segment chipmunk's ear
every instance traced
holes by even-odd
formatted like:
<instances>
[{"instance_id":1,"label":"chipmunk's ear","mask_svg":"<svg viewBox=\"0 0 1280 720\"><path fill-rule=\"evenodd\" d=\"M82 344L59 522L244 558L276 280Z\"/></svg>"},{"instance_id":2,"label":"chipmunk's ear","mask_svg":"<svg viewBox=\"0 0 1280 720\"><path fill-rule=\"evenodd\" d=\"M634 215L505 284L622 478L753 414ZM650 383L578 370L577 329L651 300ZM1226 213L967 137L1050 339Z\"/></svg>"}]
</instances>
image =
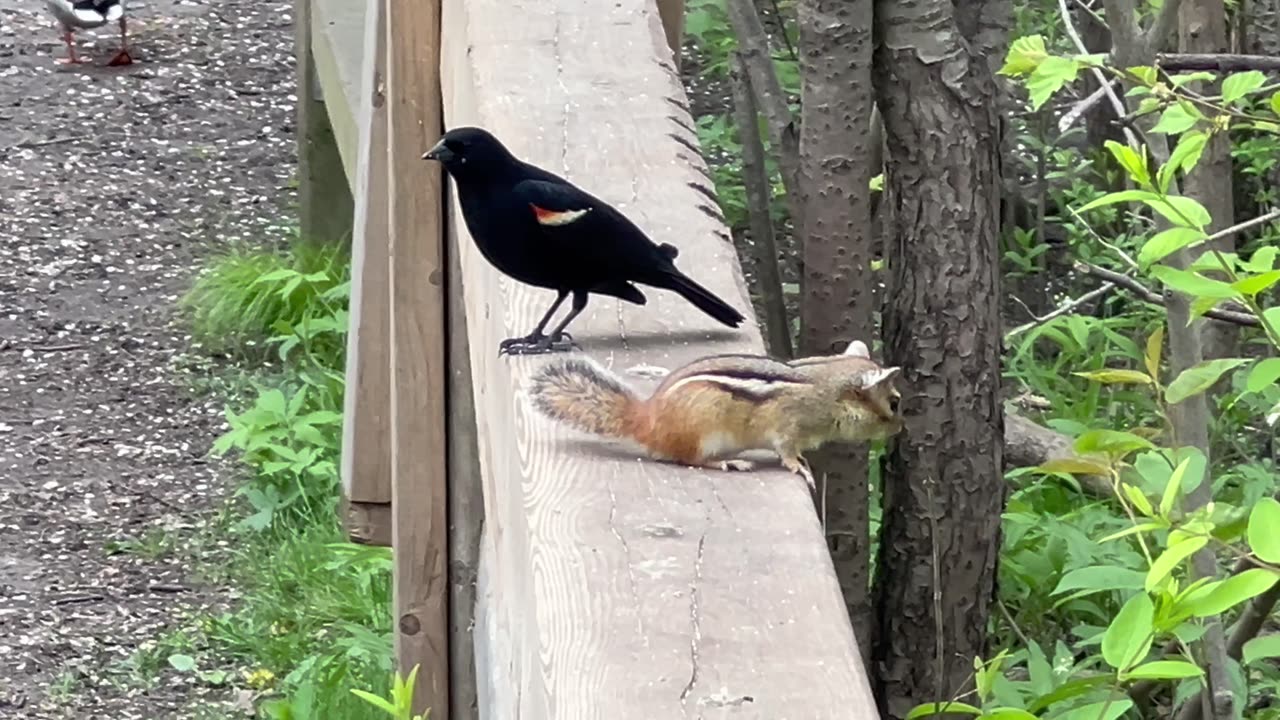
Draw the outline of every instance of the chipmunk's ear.
<instances>
[{"instance_id":1,"label":"chipmunk's ear","mask_svg":"<svg viewBox=\"0 0 1280 720\"><path fill-rule=\"evenodd\" d=\"M855 381L859 389L869 389L877 387L891 381L900 374L901 368L896 366L887 368L876 368L865 371L856 377Z\"/></svg>"},{"instance_id":2,"label":"chipmunk's ear","mask_svg":"<svg viewBox=\"0 0 1280 720\"><path fill-rule=\"evenodd\" d=\"M870 358L868 347L861 340L852 340L843 352L843 356Z\"/></svg>"}]
</instances>

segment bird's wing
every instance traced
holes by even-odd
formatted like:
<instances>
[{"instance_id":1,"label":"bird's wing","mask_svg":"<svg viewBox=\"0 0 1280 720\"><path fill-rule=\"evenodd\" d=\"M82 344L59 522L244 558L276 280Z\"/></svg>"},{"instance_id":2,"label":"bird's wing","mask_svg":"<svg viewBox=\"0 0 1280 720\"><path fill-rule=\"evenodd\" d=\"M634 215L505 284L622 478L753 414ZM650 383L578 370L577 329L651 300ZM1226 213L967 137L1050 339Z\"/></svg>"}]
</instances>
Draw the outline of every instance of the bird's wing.
<instances>
[{"instance_id":1,"label":"bird's wing","mask_svg":"<svg viewBox=\"0 0 1280 720\"><path fill-rule=\"evenodd\" d=\"M531 215L542 231L542 236L558 250L573 253L579 261L591 263L602 269L613 268L623 272L656 263L665 264L675 257L674 248L668 245L657 246L633 223L613 207L566 182L527 179L517 183L512 190L520 202L528 206Z\"/></svg>"}]
</instances>

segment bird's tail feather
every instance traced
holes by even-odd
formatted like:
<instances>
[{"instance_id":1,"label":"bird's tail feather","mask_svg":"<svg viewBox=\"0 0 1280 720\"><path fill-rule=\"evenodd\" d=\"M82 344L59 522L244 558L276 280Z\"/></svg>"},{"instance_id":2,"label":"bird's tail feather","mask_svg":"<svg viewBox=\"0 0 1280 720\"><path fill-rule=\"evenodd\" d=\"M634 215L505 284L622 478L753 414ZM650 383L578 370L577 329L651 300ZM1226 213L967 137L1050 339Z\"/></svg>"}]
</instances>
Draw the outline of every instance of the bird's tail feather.
<instances>
[{"instance_id":1,"label":"bird's tail feather","mask_svg":"<svg viewBox=\"0 0 1280 720\"><path fill-rule=\"evenodd\" d=\"M708 315L727 326L736 327L745 319L742 314L710 291L676 269L671 269L643 282L658 287L674 291Z\"/></svg>"},{"instance_id":2,"label":"bird's tail feather","mask_svg":"<svg viewBox=\"0 0 1280 720\"><path fill-rule=\"evenodd\" d=\"M584 432L619 439L635 439L641 399L617 377L594 362L581 359L568 359L547 364L536 373L531 382L530 394L537 409L545 415Z\"/></svg>"}]
</instances>

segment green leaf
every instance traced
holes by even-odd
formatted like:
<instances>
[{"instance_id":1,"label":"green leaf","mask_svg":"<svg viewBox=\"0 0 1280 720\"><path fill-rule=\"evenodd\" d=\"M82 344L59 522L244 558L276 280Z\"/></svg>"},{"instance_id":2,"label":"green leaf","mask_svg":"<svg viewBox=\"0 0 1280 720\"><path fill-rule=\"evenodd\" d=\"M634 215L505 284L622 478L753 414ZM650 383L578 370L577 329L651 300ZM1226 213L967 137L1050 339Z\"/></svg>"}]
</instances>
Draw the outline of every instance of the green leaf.
<instances>
[{"instance_id":1,"label":"green leaf","mask_svg":"<svg viewBox=\"0 0 1280 720\"><path fill-rule=\"evenodd\" d=\"M1150 185L1151 179L1146 160L1145 154L1140 154L1128 145L1111 140L1107 140L1104 144L1121 166L1125 168L1132 179L1139 185Z\"/></svg>"},{"instance_id":2,"label":"green leaf","mask_svg":"<svg viewBox=\"0 0 1280 720\"><path fill-rule=\"evenodd\" d=\"M1175 227L1161 231L1147 241L1138 253L1138 263L1145 268L1156 262L1181 249L1203 241L1207 236L1204 232L1198 229L1182 227Z\"/></svg>"},{"instance_id":3,"label":"green leaf","mask_svg":"<svg viewBox=\"0 0 1280 720\"><path fill-rule=\"evenodd\" d=\"M1174 87L1181 87L1187 83L1192 82L1210 82L1216 79L1216 75L1206 71L1196 71L1196 72L1176 74L1169 78Z\"/></svg>"},{"instance_id":4,"label":"green leaf","mask_svg":"<svg viewBox=\"0 0 1280 720\"><path fill-rule=\"evenodd\" d=\"M1272 498L1262 498L1251 511L1247 532L1248 542L1254 554L1266 563L1280 563L1280 502Z\"/></svg>"},{"instance_id":5,"label":"green leaf","mask_svg":"<svg viewBox=\"0 0 1280 720\"><path fill-rule=\"evenodd\" d=\"M1150 377L1155 378L1159 377L1159 371L1162 354L1162 348L1164 329L1163 325L1159 325L1147 340L1144 356L1144 363L1147 371Z\"/></svg>"},{"instance_id":6,"label":"green leaf","mask_svg":"<svg viewBox=\"0 0 1280 720\"><path fill-rule=\"evenodd\" d=\"M1151 274L1156 275L1156 279L1177 291L1193 297L1218 297L1223 300L1239 297L1239 293L1227 283L1208 278L1198 273L1194 273L1164 265L1158 265L1151 269Z\"/></svg>"},{"instance_id":7,"label":"green leaf","mask_svg":"<svg viewBox=\"0 0 1280 720\"><path fill-rule=\"evenodd\" d=\"M1160 119L1151 131L1156 133L1177 134L1184 132L1195 125L1199 118L1195 115L1189 113L1182 103L1176 103L1167 108L1162 114Z\"/></svg>"},{"instance_id":8,"label":"green leaf","mask_svg":"<svg viewBox=\"0 0 1280 720\"><path fill-rule=\"evenodd\" d=\"M1207 209L1200 203L1191 197L1176 195L1164 196L1162 203L1148 203L1151 207L1162 215L1170 222L1176 225L1193 227L1203 230L1211 221L1211 217Z\"/></svg>"},{"instance_id":9,"label":"green leaf","mask_svg":"<svg viewBox=\"0 0 1280 720\"><path fill-rule=\"evenodd\" d=\"M1161 192L1167 192L1177 171L1188 172L1198 163L1202 155L1208 139L1208 135L1201 131L1183 133L1168 160L1160 169L1158 173L1158 185Z\"/></svg>"},{"instance_id":10,"label":"green leaf","mask_svg":"<svg viewBox=\"0 0 1280 720\"><path fill-rule=\"evenodd\" d=\"M1189 457L1183 460L1172 473L1165 487L1160 504L1160 515L1167 518L1172 510L1173 504L1177 497L1180 490L1183 477L1186 473L1187 469L1191 462L1191 458Z\"/></svg>"},{"instance_id":11,"label":"green leaf","mask_svg":"<svg viewBox=\"0 0 1280 720\"><path fill-rule=\"evenodd\" d=\"M1163 680L1196 677L1203 675L1203 670L1193 663L1181 660L1161 660L1147 663L1137 666L1126 673L1126 679L1140 679Z\"/></svg>"},{"instance_id":12,"label":"green leaf","mask_svg":"<svg viewBox=\"0 0 1280 720\"><path fill-rule=\"evenodd\" d=\"M981 716L981 720L1040 720L1037 716L1019 708L1001 707L989 711Z\"/></svg>"},{"instance_id":13,"label":"green leaf","mask_svg":"<svg viewBox=\"0 0 1280 720\"><path fill-rule=\"evenodd\" d=\"M1262 72L1254 70L1230 74L1222 81L1222 100L1223 104L1229 104L1260 88L1266 82L1266 77Z\"/></svg>"},{"instance_id":14,"label":"green leaf","mask_svg":"<svg viewBox=\"0 0 1280 720\"><path fill-rule=\"evenodd\" d=\"M287 417L287 404L282 391L278 389L273 388L262 393L257 400L257 407L274 415L281 417Z\"/></svg>"},{"instance_id":15,"label":"green leaf","mask_svg":"<svg viewBox=\"0 0 1280 720\"><path fill-rule=\"evenodd\" d=\"M1260 568L1252 568L1212 585L1208 591L1198 594L1186 603L1186 610L1196 617L1205 617L1219 614L1269 590L1280 578L1268 569Z\"/></svg>"},{"instance_id":16,"label":"green leaf","mask_svg":"<svg viewBox=\"0 0 1280 720\"><path fill-rule=\"evenodd\" d=\"M1020 37L1012 42L1006 56L1005 65L1000 69L999 74L1010 76L1026 75L1034 71L1048 56L1043 36L1038 35Z\"/></svg>"},{"instance_id":17,"label":"green leaf","mask_svg":"<svg viewBox=\"0 0 1280 720\"><path fill-rule=\"evenodd\" d=\"M1100 539L1098 543L1105 543L1131 535L1166 528L1168 523L1161 521L1143 523L1129 527L1106 536Z\"/></svg>"},{"instance_id":18,"label":"green leaf","mask_svg":"<svg viewBox=\"0 0 1280 720\"><path fill-rule=\"evenodd\" d=\"M1275 268L1275 261L1278 253L1280 253L1280 248L1274 245L1268 245L1255 250L1247 261L1241 261L1240 265L1247 271L1258 273L1270 271Z\"/></svg>"},{"instance_id":19,"label":"green leaf","mask_svg":"<svg viewBox=\"0 0 1280 720\"><path fill-rule=\"evenodd\" d=\"M1110 685L1114 678L1111 675L1098 675L1088 676L1068 681L1050 693L1034 699L1027 707L1028 712L1038 713L1045 709L1065 700L1082 695L1099 686ZM1072 664L1069 657L1065 660L1067 668Z\"/></svg>"},{"instance_id":20,"label":"green leaf","mask_svg":"<svg viewBox=\"0 0 1280 720\"><path fill-rule=\"evenodd\" d=\"M1244 295L1252 297L1267 290L1278 281L1280 281L1280 270L1274 270L1243 278L1232 284L1232 287Z\"/></svg>"},{"instance_id":21,"label":"green leaf","mask_svg":"<svg viewBox=\"0 0 1280 720\"><path fill-rule=\"evenodd\" d=\"M1280 377L1280 358L1266 358L1256 363L1250 372L1246 382L1246 390L1251 393L1258 393L1275 383Z\"/></svg>"},{"instance_id":22,"label":"green leaf","mask_svg":"<svg viewBox=\"0 0 1280 720\"><path fill-rule=\"evenodd\" d=\"M1074 441L1074 449L1076 453L1083 454L1099 452L1123 454L1143 449L1151 449L1155 446L1144 438L1128 432L1100 429L1096 429L1082 434Z\"/></svg>"},{"instance_id":23,"label":"green leaf","mask_svg":"<svg viewBox=\"0 0 1280 720\"><path fill-rule=\"evenodd\" d=\"M1271 96L1269 103L1272 110L1276 115L1280 116L1280 91L1278 91Z\"/></svg>"},{"instance_id":24,"label":"green leaf","mask_svg":"<svg viewBox=\"0 0 1280 720\"><path fill-rule=\"evenodd\" d=\"M1063 473L1073 475L1095 475L1106 476L1111 471L1109 466L1101 462L1086 458L1058 458L1047 461L1036 467L1038 471L1046 473Z\"/></svg>"},{"instance_id":25,"label":"green leaf","mask_svg":"<svg viewBox=\"0 0 1280 720\"><path fill-rule=\"evenodd\" d=\"M1124 482L1121 486L1126 496L1142 516L1146 517L1150 517L1154 515L1154 508L1145 494L1141 489L1133 485Z\"/></svg>"},{"instance_id":26,"label":"green leaf","mask_svg":"<svg viewBox=\"0 0 1280 720\"><path fill-rule=\"evenodd\" d=\"M1176 404L1204 391L1217 382L1222 375L1240 365L1249 362L1244 358L1225 358L1205 361L1185 370L1169 384L1164 395L1167 403Z\"/></svg>"},{"instance_id":27,"label":"green leaf","mask_svg":"<svg viewBox=\"0 0 1280 720\"><path fill-rule=\"evenodd\" d=\"M1077 708L1056 717L1055 720L1116 720L1133 707L1133 701L1127 698L1118 698L1113 700L1094 703Z\"/></svg>"},{"instance_id":28,"label":"green leaf","mask_svg":"<svg viewBox=\"0 0 1280 720\"><path fill-rule=\"evenodd\" d=\"M1179 542L1171 544L1152 564L1147 576L1145 586L1146 590L1151 591L1160 585L1163 580L1169 576L1175 567L1188 557L1207 545L1209 538L1201 536L1187 538Z\"/></svg>"},{"instance_id":29,"label":"green leaf","mask_svg":"<svg viewBox=\"0 0 1280 720\"><path fill-rule=\"evenodd\" d=\"M191 672L195 670L198 665L192 656L184 654L173 654L168 656L167 660L170 666L180 672Z\"/></svg>"},{"instance_id":30,"label":"green leaf","mask_svg":"<svg viewBox=\"0 0 1280 720\"><path fill-rule=\"evenodd\" d=\"M1109 193L1093 200L1079 208L1078 212L1083 213L1092 209L1123 202L1141 202L1149 204L1153 202L1161 202L1161 196L1153 192L1144 190L1124 190Z\"/></svg>"},{"instance_id":31,"label":"green leaf","mask_svg":"<svg viewBox=\"0 0 1280 720\"><path fill-rule=\"evenodd\" d=\"M1049 98L1066 84L1075 80L1081 65L1074 59L1057 56L1049 56L1044 58L1032 72L1026 82L1029 96L1033 109L1039 109Z\"/></svg>"},{"instance_id":32,"label":"green leaf","mask_svg":"<svg viewBox=\"0 0 1280 720\"><path fill-rule=\"evenodd\" d=\"M1148 375L1139 371L1124 369L1107 369L1105 370L1072 373L1075 375L1104 384L1151 384L1152 380Z\"/></svg>"},{"instance_id":33,"label":"green leaf","mask_svg":"<svg viewBox=\"0 0 1280 720\"><path fill-rule=\"evenodd\" d=\"M1145 573L1127 568L1112 566L1091 566L1070 571L1063 576L1051 594L1056 595L1078 590L1108 591L1113 590L1136 590L1144 587Z\"/></svg>"},{"instance_id":34,"label":"green leaf","mask_svg":"<svg viewBox=\"0 0 1280 720\"><path fill-rule=\"evenodd\" d=\"M1245 643L1242 649L1242 662L1247 665L1259 660L1280 657L1280 634L1273 634L1254 638Z\"/></svg>"},{"instance_id":35,"label":"green leaf","mask_svg":"<svg viewBox=\"0 0 1280 720\"><path fill-rule=\"evenodd\" d=\"M399 717L396 707L385 699L381 697L360 689L351 688L350 692L370 704L380 709L394 717Z\"/></svg>"},{"instance_id":36,"label":"green leaf","mask_svg":"<svg viewBox=\"0 0 1280 720\"><path fill-rule=\"evenodd\" d=\"M961 702L935 702L916 706L908 714L904 720L914 720L918 718L924 718L945 713L964 713L974 715L981 715L982 711L978 708Z\"/></svg>"},{"instance_id":37,"label":"green leaf","mask_svg":"<svg viewBox=\"0 0 1280 720\"><path fill-rule=\"evenodd\" d=\"M1153 630L1154 606L1149 596L1141 592L1132 596L1119 611L1105 632L1102 641L1101 649L1104 660L1112 667L1122 670L1145 657L1149 651L1153 640Z\"/></svg>"}]
</instances>

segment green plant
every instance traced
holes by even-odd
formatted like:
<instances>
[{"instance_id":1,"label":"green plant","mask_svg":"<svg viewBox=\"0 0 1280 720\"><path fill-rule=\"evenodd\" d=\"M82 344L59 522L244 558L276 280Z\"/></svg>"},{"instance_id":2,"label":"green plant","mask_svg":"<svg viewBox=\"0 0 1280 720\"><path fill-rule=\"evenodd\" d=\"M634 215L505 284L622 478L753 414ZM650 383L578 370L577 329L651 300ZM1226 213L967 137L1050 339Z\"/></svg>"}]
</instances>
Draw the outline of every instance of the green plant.
<instances>
[{"instance_id":1,"label":"green plant","mask_svg":"<svg viewBox=\"0 0 1280 720\"><path fill-rule=\"evenodd\" d=\"M419 715L412 713L412 704L418 670L416 664L411 670L406 680L397 673L394 678L393 685L387 700L372 693L358 689L352 689L351 692L375 707L379 708L396 720L428 720L430 712Z\"/></svg>"},{"instance_id":2,"label":"green plant","mask_svg":"<svg viewBox=\"0 0 1280 720\"><path fill-rule=\"evenodd\" d=\"M265 353L268 340L277 334L294 335L292 329L314 320L317 313L332 314L330 306L339 287L348 282L345 250L337 246L294 241L287 252L234 247L213 259L180 301L190 320L193 339L206 353L235 355L248 360L260 359Z\"/></svg>"}]
</instances>

